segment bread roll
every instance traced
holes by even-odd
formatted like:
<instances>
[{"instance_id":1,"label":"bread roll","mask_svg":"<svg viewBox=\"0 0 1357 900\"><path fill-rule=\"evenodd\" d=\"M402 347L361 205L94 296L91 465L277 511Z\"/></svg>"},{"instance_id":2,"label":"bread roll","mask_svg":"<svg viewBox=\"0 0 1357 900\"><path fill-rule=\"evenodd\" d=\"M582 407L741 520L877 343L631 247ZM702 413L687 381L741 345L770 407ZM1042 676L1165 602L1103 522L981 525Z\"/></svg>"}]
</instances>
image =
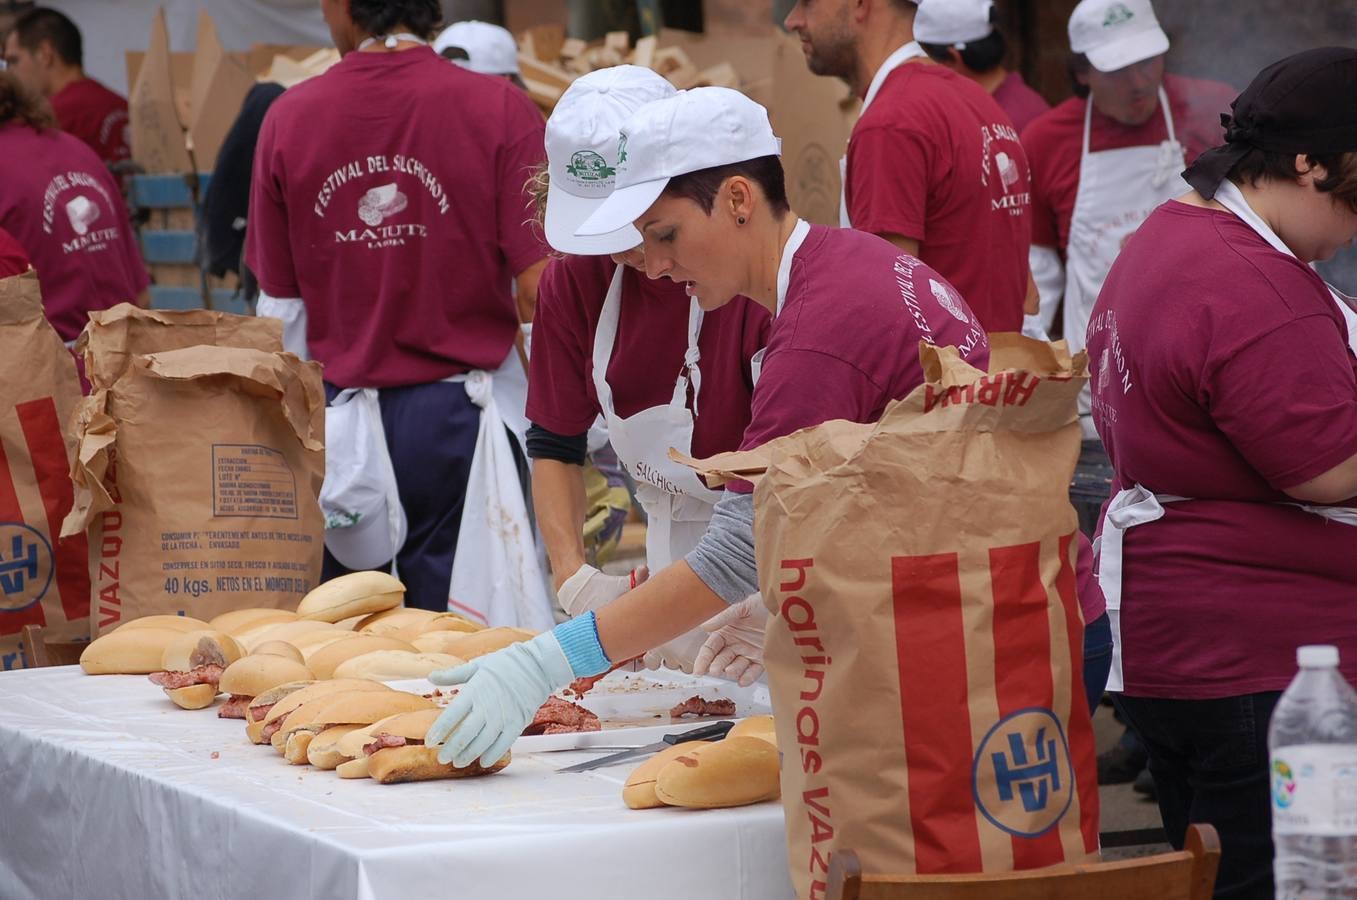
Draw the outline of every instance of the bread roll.
<instances>
[{"instance_id":1,"label":"bread roll","mask_svg":"<svg viewBox=\"0 0 1357 900\"><path fill-rule=\"evenodd\" d=\"M191 710L203 709L211 705L218 694L218 690L216 686L209 684L199 684L177 689L165 689L166 695L180 708Z\"/></svg>"},{"instance_id":2,"label":"bread roll","mask_svg":"<svg viewBox=\"0 0 1357 900\"><path fill-rule=\"evenodd\" d=\"M356 626L367 617L364 613L359 615L351 616L336 623L340 628L349 631L357 631Z\"/></svg>"},{"instance_id":3,"label":"bread roll","mask_svg":"<svg viewBox=\"0 0 1357 900\"><path fill-rule=\"evenodd\" d=\"M425 678L432 672L462 665L466 660L446 654L427 653L399 650L376 650L353 657L335 666L333 677L360 678L378 681Z\"/></svg>"},{"instance_id":4,"label":"bread roll","mask_svg":"<svg viewBox=\"0 0 1357 900\"><path fill-rule=\"evenodd\" d=\"M324 647L307 657L307 663L318 679L332 678L336 667L347 660L375 651L384 650L399 650L414 653L415 649L412 645L394 638L383 636L357 634L352 639L335 642Z\"/></svg>"},{"instance_id":5,"label":"bread roll","mask_svg":"<svg viewBox=\"0 0 1357 900\"><path fill-rule=\"evenodd\" d=\"M328 728L318 733L311 741L307 749L307 760L313 767L323 770L332 770L351 758L341 754L337 749L340 739L354 730L361 730L364 726L344 724Z\"/></svg>"},{"instance_id":6,"label":"bread roll","mask_svg":"<svg viewBox=\"0 0 1357 900\"><path fill-rule=\"evenodd\" d=\"M363 757L352 759L338 765L335 770L338 776L346 779L365 778L369 777L368 757Z\"/></svg>"},{"instance_id":7,"label":"bread roll","mask_svg":"<svg viewBox=\"0 0 1357 900\"><path fill-rule=\"evenodd\" d=\"M661 769L675 758L694 749L696 742L687 742L669 747L656 753L635 768L623 786L623 801L630 809L644 809L661 807L666 805L656 797L655 790L656 779Z\"/></svg>"},{"instance_id":8,"label":"bread roll","mask_svg":"<svg viewBox=\"0 0 1357 900\"><path fill-rule=\"evenodd\" d=\"M354 630L366 633L379 634L387 634L406 627L438 618L441 614L431 610L399 606L369 615L362 620Z\"/></svg>"},{"instance_id":9,"label":"bread roll","mask_svg":"<svg viewBox=\"0 0 1357 900\"><path fill-rule=\"evenodd\" d=\"M97 638L82 651L79 662L86 674L148 674L164 670L161 663L166 646L184 632L174 628L142 627L135 629L121 628Z\"/></svg>"},{"instance_id":10,"label":"bread roll","mask_svg":"<svg viewBox=\"0 0 1357 900\"><path fill-rule=\"evenodd\" d=\"M299 662L279 656L258 654L244 657L230 664L222 674L219 684L220 691L230 694L256 697L277 686L291 682L312 680L313 676L309 669Z\"/></svg>"},{"instance_id":11,"label":"bread roll","mask_svg":"<svg viewBox=\"0 0 1357 900\"><path fill-rule=\"evenodd\" d=\"M366 571L344 575L320 585L307 594L298 605L297 612L304 619L315 619L330 622L337 622L357 615L374 613L400 606L404 598L405 587L398 579L384 572Z\"/></svg>"},{"instance_id":12,"label":"bread roll","mask_svg":"<svg viewBox=\"0 0 1357 900\"><path fill-rule=\"evenodd\" d=\"M439 763L437 759L437 748L420 745L381 749L367 758L369 777L382 784L482 776L495 773L506 767L511 762L511 756L508 752L492 766L488 768L482 767L478 761L465 768Z\"/></svg>"},{"instance_id":13,"label":"bread roll","mask_svg":"<svg viewBox=\"0 0 1357 900\"><path fill-rule=\"evenodd\" d=\"M767 741L777 748L777 741L773 716L769 715L749 716L737 722L728 733L727 738L741 736L756 737Z\"/></svg>"},{"instance_id":14,"label":"bread roll","mask_svg":"<svg viewBox=\"0 0 1357 900\"><path fill-rule=\"evenodd\" d=\"M271 608L247 608L225 612L210 620L209 627L215 630L226 632L236 636L243 631L267 624L277 624L298 619L297 613L291 611Z\"/></svg>"},{"instance_id":15,"label":"bread roll","mask_svg":"<svg viewBox=\"0 0 1357 900\"><path fill-rule=\"evenodd\" d=\"M198 630L180 635L167 643L162 654L161 671L186 672L202 666L216 665L225 668L244 656L245 652L235 639L224 632L209 630Z\"/></svg>"},{"instance_id":16,"label":"bread roll","mask_svg":"<svg viewBox=\"0 0 1357 900\"><path fill-rule=\"evenodd\" d=\"M163 614L147 616L129 620L118 626L114 631L131 630L146 628L164 628L174 630L182 633L199 630L207 630L211 628L210 624L199 619L185 616Z\"/></svg>"},{"instance_id":17,"label":"bread roll","mask_svg":"<svg viewBox=\"0 0 1357 900\"><path fill-rule=\"evenodd\" d=\"M308 662L315 653L331 644L362 636L355 632L335 630L308 633L293 639L294 645L302 655L304 662Z\"/></svg>"},{"instance_id":18,"label":"bread roll","mask_svg":"<svg viewBox=\"0 0 1357 900\"><path fill-rule=\"evenodd\" d=\"M381 683L354 679L339 679L330 681L317 681L289 694L274 704L263 721L269 723L286 716L306 703L333 693L349 691L392 691L389 687Z\"/></svg>"},{"instance_id":19,"label":"bread roll","mask_svg":"<svg viewBox=\"0 0 1357 900\"><path fill-rule=\"evenodd\" d=\"M471 633L438 631L422 634L411 643L421 652L445 653L470 660L503 648L515 643L531 639L535 634L524 629L504 627L495 627Z\"/></svg>"},{"instance_id":20,"label":"bread roll","mask_svg":"<svg viewBox=\"0 0 1357 900\"><path fill-rule=\"evenodd\" d=\"M349 758L359 758L363 756L363 748L373 742L375 734L386 733L421 741L443 710L435 707L394 714L383 718L370 725L351 732L340 739L337 745L338 752Z\"/></svg>"},{"instance_id":21,"label":"bread roll","mask_svg":"<svg viewBox=\"0 0 1357 900\"><path fill-rule=\"evenodd\" d=\"M432 702L415 694L393 691L347 691L325 696L304 704L288 715L271 740L275 748L283 749L289 737L300 731L316 733L332 726L344 724L365 725L398 713L433 707Z\"/></svg>"},{"instance_id":22,"label":"bread roll","mask_svg":"<svg viewBox=\"0 0 1357 900\"><path fill-rule=\"evenodd\" d=\"M779 794L779 760L776 748L760 738L736 736L714 743L695 746L688 752L677 756L660 769L655 784L655 796L666 805L703 809L741 806L777 798Z\"/></svg>"},{"instance_id":23,"label":"bread roll","mask_svg":"<svg viewBox=\"0 0 1357 900\"><path fill-rule=\"evenodd\" d=\"M247 716L246 733L247 739L253 744L261 744L264 742L263 737L263 731L266 724L262 721L255 721Z\"/></svg>"},{"instance_id":24,"label":"bread roll","mask_svg":"<svg viewBox=\"0 0 1357 900\"><path fill-rule=\"evenodd\" d=\"M304 663L304 658L299 649L293 644L283 641L274 640L265 642L259 645L252 651L252 655L263 655L276 656L291 660L298 663Z\"/></svg>"},{"instance_id":25,"label":"bread roll","mask_svg":"<svg viewBox=\"0 0 1357 900\"><path fill-rule=\"evenodd\" d=\"M272 623L251 627L241 631L238 637L239 642L250 651L266 642L273 641L295 642L301 635L316 631L327 631L344 632L338 626L332 623L308 620L297 620L292 622Z\"/></svg>"}]
</instances>

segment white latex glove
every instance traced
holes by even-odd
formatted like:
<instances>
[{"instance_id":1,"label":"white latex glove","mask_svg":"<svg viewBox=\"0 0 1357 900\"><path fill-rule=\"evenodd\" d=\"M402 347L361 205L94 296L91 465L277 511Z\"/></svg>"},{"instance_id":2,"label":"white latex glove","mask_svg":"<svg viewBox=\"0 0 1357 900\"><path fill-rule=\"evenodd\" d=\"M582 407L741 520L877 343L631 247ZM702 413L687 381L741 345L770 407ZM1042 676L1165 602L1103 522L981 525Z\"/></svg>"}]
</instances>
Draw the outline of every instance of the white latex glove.
<instances>
[{"instance_id":1,"label":"white latex glove","mask_svg":"<svg viewBox=\"0 0 1357 900\"><path fill-rule=\"evenodd\" d=\"M573 618L591 610L596 610L606 605L643 582L648 576L648 571L644 566L627 575L615 576L606 575L592 565L584 564L567 579L557 592L559 602L566 613Z\"/></svg>"},{"instance_id":2,"label":"white latex glove","mask_svg":"<svg viewBox=\"0 0 1357 900\"><path fill-rule=\"evenodd\" d=\"M455 668L433 672L428 677L433 684L444 686L460 686L458 693L426 733L425 743L429 746L441 745L437 756L441 763L465 767L479 758L483 766L489 767L501 758L532 720L536 712L552 693L569 685L575 676L558 639L552 632L546 632L529 641L516 643Z\"/></svg>"},{"instance_id":3,"label":"white latex glove","mask_svg":"<svg viewBox=\"0 0 1357 900\"><path fill-rule=\"evenodd\" d=\"M688 674L693 672L694 662L701 649L704 639L702 632L695 629L647 652L641 659L645 669L655 670L667 668L681 670Z\"/></svg>"},{"instance_id":4,"label":"white latex glove","mask_svg":"<svg viewBox=\"0 0 1357 900\"><path fill-rule=\"evenodd\" d=\"M759 594L754 594L710 619L701 626L704 631L711 632L694 662L693 675L707 674L736 681L742 686L750 686L763 672L763 647L766 625L769 614Z\"/></svg>"}]
</instances>

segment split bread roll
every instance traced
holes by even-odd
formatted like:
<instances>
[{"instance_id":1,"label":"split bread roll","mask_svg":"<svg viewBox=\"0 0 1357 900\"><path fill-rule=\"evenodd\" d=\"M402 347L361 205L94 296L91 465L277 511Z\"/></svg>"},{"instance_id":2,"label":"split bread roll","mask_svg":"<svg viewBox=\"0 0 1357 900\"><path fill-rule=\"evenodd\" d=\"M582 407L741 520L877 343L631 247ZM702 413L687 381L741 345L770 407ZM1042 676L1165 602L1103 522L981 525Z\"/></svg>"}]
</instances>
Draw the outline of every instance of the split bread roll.
<instances>
[{"instance_id":1,"label":"split bread roll","mask_svg":"<svg viewBox=\"0 0 1357 900\"><path fill-rule=\"evenodd\" d=\"M745 736L758 738L767 741L777 748L777 741L773 715L761 715L747 717L737 722L728 733L727 738Z\"/></svg>"},{"instance_id":2,"label":"split bread roll","mask_svg":"<svg viewBox=\"0 0 1357 900\"><path fill-rule=\"evenodd\" d=\"M185 632L210 629L212 626L207 622L191 617L165 614L140 617L126 621L113 631L132 630L147 628L162 628Z\"/></svg>"},{"instance_id":3,"label":"split bread roll","mask_svg":"<svg viewBox=\"0 0 1357 900\"><path fill-rule=\"evenodd\" d=\"M511 762L511 754L507 753L490 768L482 767L478 761L464 768L438 762L437 748L420 745L382 749L367 758L369 777L381 784L387 784L481 776L499 772Z\"/></svg>"},{"instance_id":4,"label":"split bread roll","mask_svg":"<svg viewBox=\"0 0 1357 900\"><path fill-rule=\"evenodd\" d=\"M335 630L311 632L294 638L291 642L303 656L303 661L309 662L310 657L323 648L340 641L360 637L358 633L354 632Z\"/></svg>"},{"instance_id":5,"label":"split bread roll","mask_svg":"<svg viewBox=\"0 0 1357 900\"><path fill-rule=\"evenodd\" d=\"M384 691L350 690L321 697L301 705L284 719L281 726L271 737L271 742L275 748L286 750L290 738L303 731L313 735L336 725L366 725L399 713L435 707L432 701L415 694L388 690ZM299 753L304 760L304 746Z\"/></svg>"},{"instance_id":6,"label":"split bread roll","mask_svg":"<svg viewBox=\"0 0 1357 900\"><path fill-rule=\"evenodd\" d=\"M537 633L526 629L507 627L495 627L471 633L463 633L452 631L436 631L423 634L411 641L415 648L425 653L444 653L470 660L516 643L532 639Z\"/></svg>"},{"instance_id":7,"label":"split bread roll","mask_svg":"<svg viewBox=\"0 0 1357 900\"><path fill-rule=\"evenodd\" d=\"M661 768L657 775L654 789L656 797L666 805L702 809L734 807L775 799L779 796L779 760L777 748L760 738L736 736L713 743L694 746L686 753L678 755Z\"/></svg>"},{"instance_id":8,"label":"split bread roll","mask_svg":"<svg viewBox=\"0 0 1357 900\"><path fill-rule=\"evenodd\" d=\"M341 754L337 749L340 739L355 731L363 730L364 726L345 724L328 728L318 733L311 740L307 749L307 763L320 770L332 770L351 758Z\"/></svg>"},{"instance_id":9,"label":"split bread roll","mask_svg":"<svg viewBox=\"0 0 1357 900\"><path fill-rule=\"evenodd\" d=\"M632 809L645 809L661 807L665 805L655 794L655 783L660 770L672 760L694 749L699 742L685 742L661 750L639 765L631 774L626 781L623 788L623 799L626 806Z\"/></svg>"},{"instance_id":10,"label":"split bread roll","mask_svg":"<svg viewBox=\"0 0 1357 900\"><path fill-rule=\"evenodd\" d=\"M110 674L148 674L164 670L161 664L165 649L171 641L184 633L178 629L155 627L145 627L130 629L123 627L94 639L81 653L79 663L83 670L89 675Z\"/></svg>"},{"instance_id":11,"label":"split bread roll","mask_svg":"<svg viewBox=\"0 0 1357 900\"><path fill-rule=\"evenodd\" d=\"M246 608L223 613L210 620L209 626L213 629L226 632L236 636L243 631L267 624L279 624L290 621L295 621L298 617L295 612L270 608Z\"/></svg>"},{"instance_id":12,"label":"split bread roll","mask_svg":"<svg viewBox=\"0 0 1357 900\"><path fill-rule=\"evenodd\" d=\"M188 672L199 667L213 665L225 668L244 656L245 651L234 638L224 632L206 629L181 634L167 643L162 653L160 671L177 672Z\"/></svg>"},{"instance_id":13,"label":"split bread roll","mask_svg":"<svg viewBox=\"0 0 1357 900\"><path fill-rule=\"evenodd\" d=\"M360 758L352 759L338 765L335 770L336 774L341 778L350 779L369 778L369 758L365 756Z\"/></svg>"},{"instance_id":14,"label":"split bread roll","mask_svg":"<svg viewBox=\"0 0 1357 900\"><path fill-rule=\"evenodd\" d=\"M369 615L360 621L354 630L365 633L378 634L390 633L416 624L433 621L442 614L431 610L399 606Z\"/></svg>"},{"instance_id":15,"label":"split bread roll","mask_svg":"<svg viewBox=\"0 0 1357 900\"><path fill-rule=\"evenodd\" d=\"M343 630L333 623L307 620L296 620L291 622L271 623L251 627L240 632L237 639L250 651L266 642L281 641L292 643L303 635L316 631L325 631L342 632Z\"/></svg>"},{"instance_id":16,"label":"split bread roll","mask_svg":"<svg viewBox=\"0 0 1357 900\"><path fill-rule=\"evenodd\" d=\"M293 644L283 641L274 640L265 642L259 645L253 650L251 655L266 656L276 656L291 660L298 663L304 663L304 658L299 649Z\"/></svg>"},{"instance_id":17,"label":"split bread roll","mask_svg":"<svg viewBox=\"0 0 1357 900\"><path fill-rule=\"evenodd\" d=\"M415 638L425 634L445 632L468 634L484 630L484 628L459 617L449 615L417 623L387 633L391 636L412 642Z\"/></svg>"},{"instance_id":18,"label":"split bread roll","mask_svg":"<svg viewBox=\"0 0 1357 900\"><path fill-rule=\"evenodd\" d=\"M401 650L376 650L349 658L335 667L333 677L358 678L379 681L425 678L432 672L465 664L465 659L447 654L418 652Z\"/></svg>"},{"instance_id":19,"label":"split bread roll","mask_svg":"<svg viewBox=\"0 0 1357 900\"><path fill-rule=\"evenodd\" d=\"M246 734L251 743L258 744L264 743L263 732L267 715L275 705L298 691L316 683L312 681L295 681L276 686L253 698L247 706L245 718L246 722Z\"/></svg>"},{"instance_id":20,"label":"split bread roll","mask_svg":"<svg viewBox=\"0 0 1357 900\"><path fill-rule=\"evenodd\" d=\"M392 691L389 687L381 683L354 679L337 679L337 680L313 682L291 693L274 703L262 721L267 724L283 719L304 704L330 694L348 691Z\"/></svg>"},{"instance_id":21,"label":"split bread roll","mask_svg":"<svg viewBox=\"0 0 1357 900\"><path fill-rule=\"evenodd\" d=\"M166 695L179 707L188 710L194 710L206 708L212 704L218 693L217 687L211 684L198 684L177 689L165 689Z\"/></svg>"},{"instance_id":22,"label":"split bread roll","mask_svg":"<svg viewBox=\"0 0 1357 900\"><path fill-rule=\"evenodd\" d=\"M255 654L241 658L230 664L222 674L218 687L222 692L234 695L257 697L282 684L313 680L314 676L303 663L280 656Z\"/></svg>"},{"instance_id":23,"label":"split bread roll","mask_svg":"<svg viewBox=\"0 0 1357 900\"><path fill-rule=\"evenodd\" d=\"M356 616L370 614L400 606L404 600L405 586L395 577L383 572L367 571L348 574L321 584L306 595L298 605L297 612L301 618L336 622Z\"/></svg>"},{"instance_id":24,"label":"split bread roll","mask_svg":"<svg viewBox=\"0 0 1357 900\"><path fill-rule=\"evenodd\" d=\"M355 657L382 650L416 652L411 644L386 636L356 634L351 639L333 642L320 649L307 657L307 664L318 679L329 679L334 677L336 667Z\"/></svg>"}]
</instances>

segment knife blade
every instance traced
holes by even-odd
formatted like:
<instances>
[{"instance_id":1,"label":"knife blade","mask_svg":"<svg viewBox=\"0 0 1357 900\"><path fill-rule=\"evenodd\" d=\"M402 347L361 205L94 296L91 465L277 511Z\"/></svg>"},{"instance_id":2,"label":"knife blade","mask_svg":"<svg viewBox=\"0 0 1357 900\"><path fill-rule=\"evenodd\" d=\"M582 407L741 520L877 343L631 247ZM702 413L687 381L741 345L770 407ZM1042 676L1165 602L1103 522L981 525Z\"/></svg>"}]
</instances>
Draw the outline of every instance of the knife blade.
<instances>
[{"instance_id":1,"label":"knife blade","mask_svg":"<svg viewBox=\"0 0 1357 900\"><path fill-rule=\"evenodd\" d=\"M661 741L601 757L597 759L560 769L559 773L577 773L615 765L634 759L650 755L673 745L696 741L718 741L724 738L734 725L733 721L721 721L683 732L665 735Z\"/></svg>"}]
</instances>

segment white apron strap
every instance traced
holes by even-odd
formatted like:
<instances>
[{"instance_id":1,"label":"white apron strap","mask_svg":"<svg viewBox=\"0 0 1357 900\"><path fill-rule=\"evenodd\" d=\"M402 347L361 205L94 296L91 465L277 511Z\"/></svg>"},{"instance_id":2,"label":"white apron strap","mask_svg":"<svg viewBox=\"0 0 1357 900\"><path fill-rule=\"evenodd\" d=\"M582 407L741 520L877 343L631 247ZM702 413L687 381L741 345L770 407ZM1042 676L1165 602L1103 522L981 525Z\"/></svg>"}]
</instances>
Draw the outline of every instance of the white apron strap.
<instances>
[{"instance_id":1,"label":"white apron strap","mask_svg":"<svg viewBox=\"0 0 1357 900\"><path fill-rule=\"evenodd\" d=\"M678 377L670 404L678 409L686 406L688 385L691 384L693 393L692 412L695 418L698 414L698 397L701 385L701 375L699 366L700 356L699 340L704 314L698 303L697 297L693 297L690 301L687 341L682 370Z\"/></svg>"},{"instance_id":2,"label":"white apron strap","mask_svg":"<svg viewBox=\"0 0 1357 900\"><path fill-rule=\"evenodd\" d=\"M605 419L609 420L615 417L612 392L606 378L607 370L615 343L620 317L620 307L623 266L619 264L616 268L602 307L592 350L593 379L599 404Z\"/></svg>"}]
</instances>

